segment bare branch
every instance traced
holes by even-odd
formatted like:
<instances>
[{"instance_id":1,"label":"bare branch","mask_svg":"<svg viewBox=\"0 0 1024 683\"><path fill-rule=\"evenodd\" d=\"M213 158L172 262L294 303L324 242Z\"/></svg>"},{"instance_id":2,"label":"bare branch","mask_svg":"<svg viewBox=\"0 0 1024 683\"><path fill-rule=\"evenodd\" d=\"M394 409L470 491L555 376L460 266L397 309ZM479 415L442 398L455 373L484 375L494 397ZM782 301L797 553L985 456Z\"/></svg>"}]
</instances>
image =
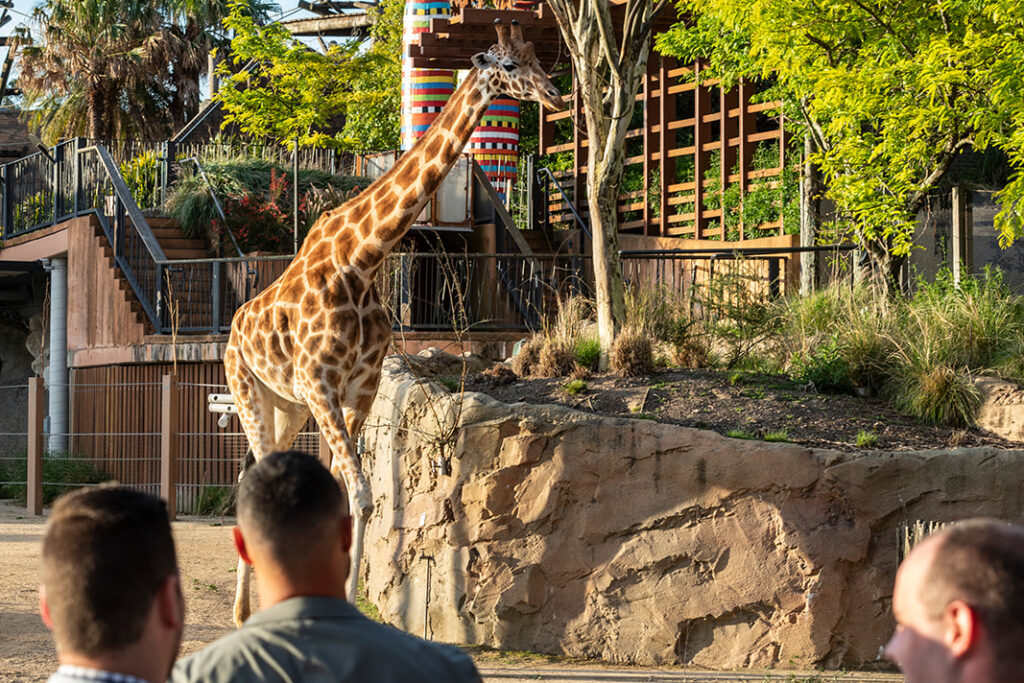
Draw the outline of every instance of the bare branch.
<instances>
[{"instance_id":1,"label":"bare branch","mask_svg":"<svg viewBox=\"0 0 1024 683\"><path fill-rule=\"evenodd\" d=\"M911 213L916 213L922 206L927 196L929 189L942 178L952 164L957 154L960 150L973 144L973 139L969 137L954 141L950 140L943 151L939 154L935 168L923 179L921 185L922 189L912 194L908 201L908 206Z\"/></svg>"}]
</instances>

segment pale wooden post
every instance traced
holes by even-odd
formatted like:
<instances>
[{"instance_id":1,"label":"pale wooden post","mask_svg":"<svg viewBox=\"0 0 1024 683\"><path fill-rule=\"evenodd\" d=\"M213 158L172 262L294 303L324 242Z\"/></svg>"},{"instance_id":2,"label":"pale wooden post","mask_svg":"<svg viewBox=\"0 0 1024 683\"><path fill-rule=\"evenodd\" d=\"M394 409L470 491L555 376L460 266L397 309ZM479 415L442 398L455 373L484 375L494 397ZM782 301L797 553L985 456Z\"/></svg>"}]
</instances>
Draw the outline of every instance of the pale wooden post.
<instances>
[{"instance_id":1,"label":"pale wooden post","mask_svg":"<svg viewBox=\"0 0 1024 683\"><path fill-rule=\"evenodd\" d=\"M42 377L34 377L29 379L27 466L27 510L30 515L42 515L42 491L43 423L46 410L44 383Z\"/></svg>"},{"instance_id":2,"label":"pale wooden post","mask_svg":"<svg viewBox=\"0 0 1024 683\"><path fill-rule=\"evenodd\" d=\"M160 479L160 494L167 504L169 517L173 520L176 515L176 478L178 415L178 388L177 375L163 375L162 382L161 423L161 456Z\"/></svg>"}]
</instances>

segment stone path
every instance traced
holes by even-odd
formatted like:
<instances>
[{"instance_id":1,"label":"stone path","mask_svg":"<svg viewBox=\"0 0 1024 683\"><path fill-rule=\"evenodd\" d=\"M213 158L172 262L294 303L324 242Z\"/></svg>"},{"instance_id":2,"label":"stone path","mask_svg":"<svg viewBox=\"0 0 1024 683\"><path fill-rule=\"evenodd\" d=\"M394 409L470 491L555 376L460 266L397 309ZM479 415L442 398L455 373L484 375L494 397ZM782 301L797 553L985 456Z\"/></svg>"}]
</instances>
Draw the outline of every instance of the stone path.
<instances>
[{"instance_id":1,"label":"stone path","mask_svg":"<svg viewBox=\"0 0 1024 683\"><path fill-rule=\"evenodd\" d=\"M767 673L678 671L625 668L616 669L575 667L569 668L555 666L535 667L516 667L512 668L489 666L480 668L485 683L525 683L529 681L547 681L553 683L580 683L584 682L609 683L669 682L674 683L752 682L767 683L774 681L784 681L788 683L901 683L904 679L902 675L890 674L847 672L797 671Z\"/></svg>"}]
</instances>

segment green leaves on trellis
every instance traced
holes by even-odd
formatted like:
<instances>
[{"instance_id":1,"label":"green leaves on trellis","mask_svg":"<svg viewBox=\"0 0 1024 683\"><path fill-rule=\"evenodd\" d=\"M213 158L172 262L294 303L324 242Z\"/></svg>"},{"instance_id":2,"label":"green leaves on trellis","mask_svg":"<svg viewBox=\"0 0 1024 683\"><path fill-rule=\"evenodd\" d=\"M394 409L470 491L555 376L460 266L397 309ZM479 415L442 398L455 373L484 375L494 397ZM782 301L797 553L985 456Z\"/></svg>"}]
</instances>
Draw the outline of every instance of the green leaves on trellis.
<instances>
[{"instance_id":1,"label":"green leaves on trellis","mask_svg":"<svg viewBox=\"0 0 1024 683\"><path fill-rule=\"evenodd\" d=\"M825 177L830 195L853 238L894 255L905 255L912 245L916 211L926 191L940 180L955 154L965 148L995 146L1004 149L1015 169L1024 168L1024 3L1019 0L942 0L937 3L891 3L880 0L681 0L680 14L694 17L658 37L657 49L685 60L705 59L700 79L720 78L727 87L744 78L766 82L761 100L782 100L788 128L812 134L819 146L815 158ZM1024 176L1017 173L1001 194L1004 209L996 221L1004 246L1024 233L1020 207L1024 196Z\"/></svg>"}]
</instances>

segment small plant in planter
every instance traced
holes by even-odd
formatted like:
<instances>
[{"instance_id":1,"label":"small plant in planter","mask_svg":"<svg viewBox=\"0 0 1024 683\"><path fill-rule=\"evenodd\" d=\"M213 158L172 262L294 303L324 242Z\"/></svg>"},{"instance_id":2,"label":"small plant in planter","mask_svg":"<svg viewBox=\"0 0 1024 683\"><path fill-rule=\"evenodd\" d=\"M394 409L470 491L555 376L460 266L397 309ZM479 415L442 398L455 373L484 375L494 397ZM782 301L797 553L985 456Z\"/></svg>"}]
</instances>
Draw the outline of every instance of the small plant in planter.
<instances>
[{"instance_id":1,"label":"small plant in planter","mask_svg":"<svg viewBox=\"0 0 1024 683\"><path fill-rule=\"evenodd\" d=\"M574 396L584 392L588 387L586 382L581 379L572 379L563 384L562 389L568 394Z\"/></svg>"}]
</instances>

